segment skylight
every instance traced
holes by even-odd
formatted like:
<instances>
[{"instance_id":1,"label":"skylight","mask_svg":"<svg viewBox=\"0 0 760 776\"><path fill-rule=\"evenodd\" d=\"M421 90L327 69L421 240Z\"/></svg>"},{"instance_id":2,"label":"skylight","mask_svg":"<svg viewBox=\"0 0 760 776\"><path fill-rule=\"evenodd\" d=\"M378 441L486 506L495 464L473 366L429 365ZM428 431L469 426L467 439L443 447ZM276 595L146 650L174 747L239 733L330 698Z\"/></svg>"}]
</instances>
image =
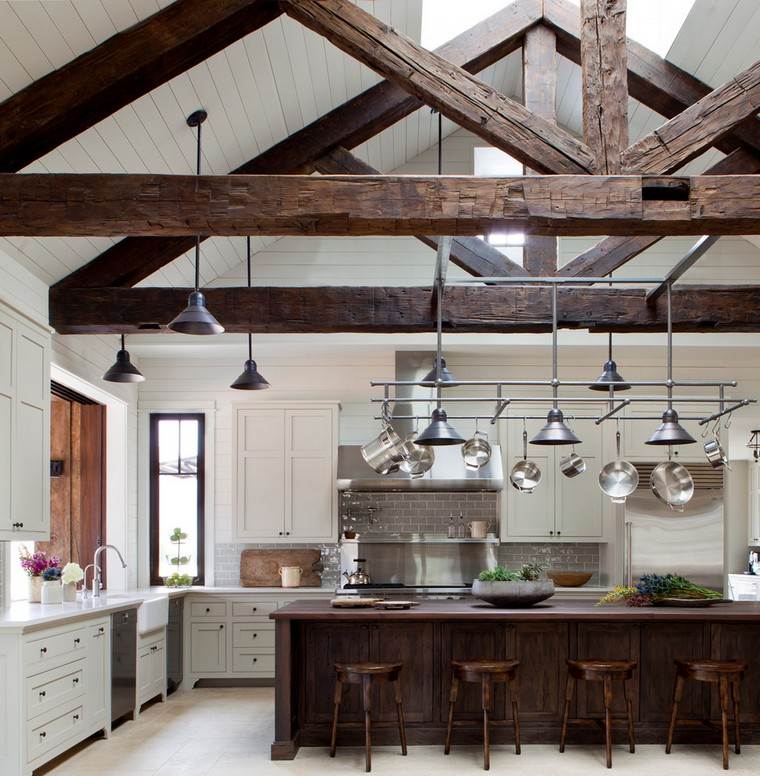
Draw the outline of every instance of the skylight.
<instances>
[{"instance_id":1,"label":"skylight","mask_svg":"<svg viewBox=\"0 0 760 776\"><path fill-rule=\"evenodd\" d=\"M666 55L696 0L627 0L627 36L662 56ZM479 22L510 4L513 0L423 0L421 43L425 48L434 49ZM572 0L577 6L580 0Z\"/></svg>"}]
</instances>

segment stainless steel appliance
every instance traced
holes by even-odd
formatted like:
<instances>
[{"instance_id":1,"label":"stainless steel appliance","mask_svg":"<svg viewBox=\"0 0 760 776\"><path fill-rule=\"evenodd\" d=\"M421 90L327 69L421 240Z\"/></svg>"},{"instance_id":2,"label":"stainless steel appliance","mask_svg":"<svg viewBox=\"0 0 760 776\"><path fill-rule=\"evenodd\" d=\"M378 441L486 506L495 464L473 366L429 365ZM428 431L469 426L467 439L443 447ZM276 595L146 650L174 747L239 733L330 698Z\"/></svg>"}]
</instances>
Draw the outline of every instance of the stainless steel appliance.
<instances>
[{"instance_id":1,"label":"stainless steel appliance","mask_svg":"<svg viewBox=\"0 0 760 776\"><path fill-rule=\"evenodd\" d=\"M640 481L639 487L627 500L625 507L626 539L626 576L628 584L646 573L677 573L689 578L693 582L721 590L724 583L724 502L722 469L715 469L709 464L685 464L694 481L695 493L682 511L674 511L655 497L648 488L650 474L655 464L636 463Z\"/></svg>"},{"instance_id":2,"label":"stainless steel appliance","mask_svg":"<svg viewBox=\"0 0 760 776\"><path fill-rule=\"evenodd\" d=\"M111 721L115 721L126 715L134 712L136 702L137 622L136 610L117 612L111 615Z\"/></svg>"}]
</instances>

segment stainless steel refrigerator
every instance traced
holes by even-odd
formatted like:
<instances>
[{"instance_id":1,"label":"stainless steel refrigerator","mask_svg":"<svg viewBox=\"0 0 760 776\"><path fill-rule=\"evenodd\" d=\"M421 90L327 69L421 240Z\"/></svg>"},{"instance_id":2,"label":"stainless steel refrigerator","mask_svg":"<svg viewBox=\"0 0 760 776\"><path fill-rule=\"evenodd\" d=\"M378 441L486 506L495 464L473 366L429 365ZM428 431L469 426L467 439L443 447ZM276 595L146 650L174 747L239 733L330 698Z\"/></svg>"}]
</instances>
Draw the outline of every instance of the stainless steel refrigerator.
<instances>
[{"instance_id":1,"label":"stainless steel refrigerator","mask_svg":"<svg viewBox=\"0 0 760 776\"><path fill-rule=\"evenodd\" d=\"M703 464L687 465L695 483L695 493L682 512L674 511L657 499L648 489L651 466L637 464L640 474L640 487L627 501L625 507L626 539L626 576L635 581L645 573L677 573L696 583L722 591L724 583L724 497L721 472Z\"/></svg>"}]
</instances>

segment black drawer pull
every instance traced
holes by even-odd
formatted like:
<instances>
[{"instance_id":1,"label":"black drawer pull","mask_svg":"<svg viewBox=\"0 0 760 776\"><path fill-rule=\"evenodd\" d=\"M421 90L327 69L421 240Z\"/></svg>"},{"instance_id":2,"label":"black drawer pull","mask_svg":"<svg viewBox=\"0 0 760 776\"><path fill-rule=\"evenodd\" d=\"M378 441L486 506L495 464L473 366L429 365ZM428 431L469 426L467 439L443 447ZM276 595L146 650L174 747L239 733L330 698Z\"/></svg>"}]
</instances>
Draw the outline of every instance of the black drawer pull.
<instances>
[{"instance_id":1,"label":"black drawer pull","mask_svg":"<svg viewBox=\"0 0 760 776\"><path fill-rule=\"evenodd\" d=\"M224 629L224 625L223 624L219 626L220 631L222 629Z\"/></svg>"},{"instance_id":2,"label":"black drawer pull","mask_svg":"<svg viewBox=\"0 0 760 776\"><path fill-rule=\"evenodd\" d=\"M254 657L253 659L253 663L256 663L258 659Z\"/></svg>"},{"instance_id":3,"label":"black drawer pull","mask_svg":"<svg viewBox=\"0 0 760 776\"><path fill-rule=\"evenodd\" d=\"M47 647L43 647L39 649L42 655L43 654L47 653Z\"/></svg>"},{"instance_id":4,"label":"black drawer pull","mask_svg":"<svg viewBox=\"0 0 760 776\"><path fill-rule=\"evenodd\" d=\"M258 611L257 610L257 607L253 607L252 610L254 612Z\"/></svg>"},{"instance_id":5,"label":"black drawer pull","mask_svg":"<svg viewBox=\"0 0 760 776\"><path fill-rule=\"evenodd\" d=\"M81 640L78 636L77 638L74 639L74 644L76 645L80 644Z\"/></svg>"},{"instance_id":6,"label":"black drawer pull","mask_svg":"<svg viewBox=\"0 0 760 776\"><path fill-rule=\"evenodd\" d=\"M43 731L39 733L39 737L41 738L45 738L46 737L46 733L47 732Z\"/></svg>"},{"instance_id":7,"label":"black drawer pull","mask_svg":"<svg viewBox=\"0 0 760 776\"><path fill-rule=\"evenodd\" d=\"M210 613L210 611L211 611L209 607L208 607L205 609L206 613Z\"/></svg>"},{"instance_id":8,"label":"black drawer pull","mask_svg":"<svg viewBox=\"0 0 760 776\"><path fill-rule=\"evenodd\" d=\"M73 684L75 685L79 683L79 679L80 678L76 677L74 678L73 679Z\"/></svg>"},{"instance_id":9,"label":"black drawer pull","mask_svg":"<svg viewBox=\"0 0 760 776\"><path fill-rule=\"evenodd\" d=\"M257 633L253 633L252 636L253 638L257 638L258 634Z\"/></svg>"},{"instance_id":10,"label":"black drawer pull","mask_svg":"<svg viewBox=\"0 0 760 776\"><path fill-rule=\"evenodd\" d=\"M79 714L75 714L74 716L73 714L73 719L75 720L79 720Z\"/></svg>"},{"instance_id":11,"label":"black drawer pull","mask_svg":"<svg viewBox=\"0 0 760 776\"><path fill-rule=\"evenodd\" d=\"M98 628L99 633L103 633L105 632L105 628L102 626Z\"/></svg>"},{"instance_id":12,"label":"black drawer pull","mask_svg":"<svg viewBox=\"0 0 760 776\"><path fill-rule=\"evenodd\" d=\"M40 691L39 694L40 697L45 697L46 695L46 691L42 690L44 691Z\"/></svg>"}]
</instances>

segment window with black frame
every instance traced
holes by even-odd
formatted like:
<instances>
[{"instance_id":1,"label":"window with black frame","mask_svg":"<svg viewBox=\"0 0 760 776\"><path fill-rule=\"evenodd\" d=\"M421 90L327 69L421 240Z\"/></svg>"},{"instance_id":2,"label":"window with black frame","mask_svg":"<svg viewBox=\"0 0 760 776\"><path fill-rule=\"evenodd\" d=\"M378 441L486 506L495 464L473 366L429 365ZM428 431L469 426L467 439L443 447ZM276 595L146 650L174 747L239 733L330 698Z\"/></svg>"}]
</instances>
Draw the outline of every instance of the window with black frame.
<instances>
[{"instance_id":1,"label":"window with black frame","mask_svg":"<svg viewBox=\"0 0 760 776\"><path fill-rule=\"evenodd\" d=\"M204 537L205 419L203 414L150 414L150 584L180 586L192 584L204 584Z\"/></svg>"}]
</instances>

